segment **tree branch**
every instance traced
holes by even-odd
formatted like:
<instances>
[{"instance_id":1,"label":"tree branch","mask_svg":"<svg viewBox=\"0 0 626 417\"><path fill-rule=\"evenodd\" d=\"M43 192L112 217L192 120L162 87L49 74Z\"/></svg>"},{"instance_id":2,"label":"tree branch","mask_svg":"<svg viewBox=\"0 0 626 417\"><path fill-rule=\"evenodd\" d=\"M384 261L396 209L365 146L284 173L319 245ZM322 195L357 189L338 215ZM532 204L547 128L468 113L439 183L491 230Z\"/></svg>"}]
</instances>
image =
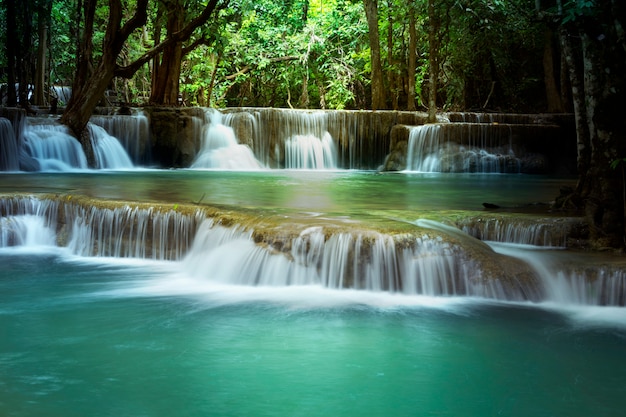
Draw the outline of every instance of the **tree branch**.
<instances>
[{"instance_id":1,"label":"tree branch","mask_svg":"<svg viewBox=\"0 0 626 417\"><path fill-rule=\"evenodd\" d=\"M187 46L182 48L182 52L183 56L185 56L201 45L205 45L208 46L211 44L212 40L208 38L204 37L199 37L201 38L197 38L194 42Z\"/></svg>"},{"instance_id":2,"label":"tree branch","mask_svg":"<svg viewBox=\"0 0 626 417\"><path fill-rule=\"evenodd\" d=\"M239 76L244 74L257 67L259 64L251 64L243 67L242 69L235 73L224 77L227 80L232 80ZM269 59L269 62L272 63L297 60L301 58L298 56L284 56L282 57L277 57Z\"/></svg>"},{"instance_id":3,"label":"tree branch","mask_svg":"<svg viewBox=\"0 0 626 417\"><path fill-rule=\"evenodd\" d=\"M147 21L147 8L148 0L138 0L135 13L132 18L127 21L120 30L120 35L121 39L126 40L132 33L136 29L144 25Z\"/></svg>"},{"instance_id":4,"label":"tree branch","mask_svg":"<svg viewBox=\"0 0 626 417\"><path fill-rule=\"evenodd\" d=\"M195 29L208 21L220 0L211 0L207 5L201 14L194 18L191 22L178 32L172 34L168 34L167 38L146 52L140 57L130 64L126 66L117 66L113 75L124 78L131 78L144 64L148 62L158 54L163 51L165 47L174 42L181 42L189 38ZM228 0L224 0L224 3L217 9L220 10L228 4ZM138 0L143 4L146 0ZM129 21L125 27L131 22Z\"/></svg>"}]
</instances>

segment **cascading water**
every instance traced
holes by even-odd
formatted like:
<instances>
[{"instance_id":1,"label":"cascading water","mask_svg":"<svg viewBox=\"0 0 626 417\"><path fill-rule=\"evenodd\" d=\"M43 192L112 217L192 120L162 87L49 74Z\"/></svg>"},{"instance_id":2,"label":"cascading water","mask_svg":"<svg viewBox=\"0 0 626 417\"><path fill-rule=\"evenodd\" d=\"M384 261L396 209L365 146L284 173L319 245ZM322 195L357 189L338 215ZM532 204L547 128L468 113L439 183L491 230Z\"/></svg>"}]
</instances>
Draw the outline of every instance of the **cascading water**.
<instances>
[{"instance_id":1,"label":"cascading water","mask_svg":"<svg viewBox=\"0 0 626 417\"><path fill-rule=\"evenodd\" d=\"M17 193L0 198L0 330L0 415L178 415L183 408L189 417L248 415L258 416L451 415L474 417L490 415L620 415L626 393L626 372L620 365L626 345L624 263L619 256L545 247L510 246L511 254L441 223L413 218L421 216L464 227L474 236L561 247L576 239L542 208L527 210L528 218L512 209L476 212L483 200L511 207L531 201L549 201L561 187L575 182L518 175L389 175L370 172L228 172L177 170L141 170L128 173L1 173L2 193ZM342 162L348 145L337 140ZM531 228L533 219L554 225ZM482 225L459 221L475 217Z\"/></svg>"},{"instance_id":2,"label":"cascading water","mask_svg":"<svg viewBox=\"0 0 626 417\"><path fill-rule=\"evenodd\" d=\"M623 270L586 262L584 254L574 255L564 252L560 254L558 250L547 254L537 246L488 242L497 252L522 260L532 266L544 287L546 300L563 305L591 305L626 306L626 275Z\"/></svg>"},{"instance_id":3,"label":"cascading water","mask_svg":"<svg viewBox=\"0 0 626 417\"><path fill-rule=\"evenodd\" d=\"M133 167L133 164L128 155L117 139L107 133L105 129L97 125L89 124L89 129L97 165L97 168L104 169L129 169Z\"/></svg>"},{"instance_id":4,"label":"cascading water","mask_svg":"<svg viewBox=\"0 0 626 417\"><path fill-rule=\"evenodd\" d=\"M407 155L407 170L419 172L468 172L491 173L519 173L521 165L510 146L505 149L493 139L489 137L491 130L488 125L480 126L457 124L429 124L421 126L414 126L410 127Z\"/></svg>"},{"instance_id":5,"label":"cascading water","mask_svg":"<svg viewBox=\"0 0 626 417\"><path fill-rule=\"evenodd\" d=\"M30 120L23 132L22 150L20 156L20 165L36 171L66 171L74 169L87 169L87 160L80 144L69 132L67 127L53 122L47 123L47 120ZM90 130L93 148L96 159L97 169L128 169L133 167L132 162L116 138L110 135L101 127L91 124L87 126Z\"/></svg>"},{"instance_id":6,"label":"cascading water","mask_svg":"<svg viewBox=\"0 0 626 417\"><path fill-rule=\"evenodd\" d=\"M529 218L519 215L515 218L497 217L493 215L488 217L473 218L468 221L461 221L458 227L466 233L478 239L485 241L494 241L498 242L549 247L566 248L567 240L574 229L582 227L579 218L550 218L538 219L534 217Z\"/></svg>"},{"instance_id":7,"label":"cascading water","mask_svg":"<svg viewBox=\"0 0 626 417\"><path fill-rule=\"evenodd\" d=\"M102 127L112 136L118 139L132 160L137 164L141 164L145 165L151 163L151 150L149 121L147 115L142 111L134 111L133 114L99 115L95 115L90 118L90 122L94 124Z\"/></svg>"},{"instance_id":8,"label":"cascading water","mask_svg":"<svg viewBox=\"0 0 626 417\"><path fill-rule=\"evenodd\" d=\"M331 129L344 131L351 130L342 123L344 114L319 111L310 111L279 109L260 109L248 112L229 113L229 124L249 123L248 133L251 138L252 146L256 156L265 166L272 168L303 169L337 169L339 165L339 158L336 140L330 132Z\"/></svg>"},{"instance_id":9,"label":"cascading water","mask_svg":"<svg viewBox=\"0 0 626 417\"><path fill-rule=\"evenodd\" d=\"M407 156L407 170L419 172L441 172L441 166L442 139L441 130L441 126L436 124L429 124L421 126L415 126L410 129Z\"/></svg>"},{"instance_id":10,"label":"cascading water","mask_svg":"<svg viewBox=\"0 0 626 417\"><path fill-rule=\"evenodd\" d=\"M257 161L251 149L247 145L239 144L232 128L223 124L221 113L210 108L208 116L209 124L205 128L202 140L202 147L191 167L195 169L221 169L244 170L256 170L264 168L259 161Z\"/></svg>"},{"instance_id":11,"label":"cascading water","mask_svg":"<svg viewBox=\"0 0 626 417\"><path fill-rule=\"evenodd\" d=\"M68 248L71 253L85 257L105 257L174 260L181 259L186 253L194 238L202 217L202 212L183 214L169 210L161 212L153 209L127 206L109 208L87 207L83 204L74 203L70 197L61 205L56 201L31 197L15 197L11 198L0 198L0 212L3 216L0 225L0 247L11 246L27 246L38 243L52 246L59 245ZM57 243L56 234L62 237ZM47 238L51 233L54 238Z\"/></svg>"},{"instance_id":12,"label":"cascading water","mask_svg":"<svg viewBox=\"0 0 626 417\"><path fill-rule=\"evenodd\" d=\"M12 124L8 119L0 117L0 171L15 171L19 170L19 156L18 145L14 129Z\"/></svg>"},{"instance_id":13,"label":"cascading water","mask_svg":"<svg viewBox=\"0 0 626 417\"><path fill-rule=\"evenodd\" d=\"M321 139L311 135L296 135L289 138L285 141L285 168L290 169L336 169L337 151L333 140L329 133L326 131Z\"/></svg>"},{"instance_id":14,"label":"cascading water","mask_svg":"<svg viewBox=\"0 0 626 417\"><path fill-rule=\"evenodd\" d=\"M52 123L42 124L28 123L23 133L23 141L22 145L23 153L21 156L21 165L31 166L35 166L34 170L41 171L67 171L73 169L87 169L87 160L79 142L70 134L66 126Z\"/></svg>"},{"instance_id":15,"label":"cascading water","mask_svg":"<svg viewBox=\"0 0 626 417\"><path fill-rule=\"evenodd\" d=\"M172 211L157 212L151 209L127 206L108 208L88 207L69 198L60 205L54 201L15 197L0 200L0 211L6 216L1 229L5 230L4 245L19 245L32 239L15 237L25 235L24 227L9 227L10 223L23 225L26 218L30 225L45 225L45 235L58 233L64 237L58 242L72 253L81 256L129 257L168 260L182 259L183 271L198 279L237 285L270 286L312 285L335 289L349 289L435 296L453 296L464 295L511 300L538 299L532 283L506 284L496 277L488 278L487 268L471 254L477 250L489 257L494 255L468 236L463 247L449 243L438 234L396 237L376 232L334 232L329 237L323 227L308 227L294 237L282 236L280 246L289 250L273 249L272 244L259 245L251 230L236 226L226 228L209 219L204 220L201 211L185 215ZM65 217L57 224L56 219L62 212ZM57 239L47 239L49 246Z\"/></svg>"},{"instance_id":16,"label":"cascading water","mask_svg":"<svg viewBox=\"0 0 626 417\"><path fill-rule=\"evenodd\" d=\"M31 215L23 215L19 216L5 217L0 218L0 248L9 247L21 247L56 246L56 232L48 225L46 225L45 218L41 216Z\"/></svg>"}]
</instances>

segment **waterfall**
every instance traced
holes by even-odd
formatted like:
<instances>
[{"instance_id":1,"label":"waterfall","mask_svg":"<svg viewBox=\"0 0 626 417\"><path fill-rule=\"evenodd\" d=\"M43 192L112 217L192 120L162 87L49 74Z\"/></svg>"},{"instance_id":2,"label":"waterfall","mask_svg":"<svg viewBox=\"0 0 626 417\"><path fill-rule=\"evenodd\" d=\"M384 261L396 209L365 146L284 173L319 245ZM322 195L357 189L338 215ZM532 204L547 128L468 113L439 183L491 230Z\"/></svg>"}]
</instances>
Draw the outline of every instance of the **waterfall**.
<instances>
[{"instance_id":1,"label":"waterfall","mask_svg":"<svg viewBox=\"0 0 626 417\"><path fill-rule=\"evenodd\" d=\"M51 200L40 200L34 197L9 197L0 199L0 244L0 248L19 246L29 247L38 246L56 246L56 239L57 215L59 207L58 202Z\"/></svg>"},{"instance_id":2,"label":"waterfall","mask_svg":"<svg viewBox=\"0 0 626 417\"><path fill-rule=\"evenodd\" d=\"M411 128L409 134L409 141L407 155L407 170L421 172L441 172L441 155L443 148L441 130L441 126L436 124L428 124L421 126L416 126Z\"/></svg>"},{"instance_id":3,"label":"waterfall","mask_svg":"<svg viewBox=\"0 0 626 417\"><path fill-rule=\"evenodd\" d=\"M86 207L76 204L70 204L65 207L65 224L68 228L67 232L68 236L67 246L72 253L81 256L99 256L167 260L174 260L182 258L193 240L201 214L197 212L191 215L182 214L175 211L157 212L153 209L127 206L105 209L94 207Z\"/></svg>"},{"instance_id":4,"label":"waterfall","mask_svg":"<svg viewBox=\"0 0 626 417\"><path fill-rule=\"evenodd\" d=\"M558 250L547 252L538 250L539 247L529 245L509 244L490 242L490 246L499 253L521 259L533 267L543 286L546 300L560 304L571 305L593 305L626 306L626 275L625 271L601 264L595 265L591 262L586 262L584 255L579 254L572 257L567 253L558 254Z\"/></svg>"},{"instance_id":5,"label":"waterfall","mask_svg":"<svg viewBox=\"0 0 626 417\"><path fill-rule=\"evenodd\" d=\"M0 171L19 171L19 156L17 139L15 133L12 123L8 119L0 117Z\"/></svg>"},{"instance_id":6,"label":"waterfall","mask_svg":"<svg viewBox=\"0 0 626 417\"><path fill-rule=\"evenodd\" d=\"M527 299L529 292L527 288L508 287L499 279L487 280L479 262L474 261L461 248L445 242L439 238L423 235L399 245L391 236L375 232L359 233L335 233L325 239L323 227L311 227L304 230L285 245L291 249L284 253L269 246L257 245L252 237L253 232L240 229L228 230L211 222L201 226L193 245L183 264L185 273L199 279L229 284L263 286L315 285L335 289L346 289L397 292L405 294L439 296L457 296L461 295L491 298L520 300Z\"/></svg>"},{"instance_id":7,"label":"waterfall","mask_svg":"<svg viewBox=\"0 0 626 417\"><path fill-rule=\"evenodd\" d=\"M104 128L90 123L88 126L94 151L97 168L104 169L128 169L133 167L133 163L124 149L116 138L108 134Z\"/></svg>"},{"instance_id":8,"label":"waterfall","mask_svg":"<svg viewBox=\"0 0 626 417\"><path fill-rule=\"evenodd\" d=\"M210 109L209 112L209 123L205 130L202 140L202 147L194 162L192 164L190 168L246 170L256 170L264 168L261 164L255 157L251 149L247 145L239 144L232 128L222 123L222 116L220 112Z\"/></svg>"},{"instance_id":9,"label":"waterfall","mask_svg":"<svg viewBox=\"0 0 626 417\"><path fill-rule=\"evenodd\" d=\"M514 218L500 218L493 216L486 218L474 218L469 221L461 221L459 227L466 233L480 240L498 242L550 247L558 247L563 248L567 246L567 237L572 234L572 230L580 225L580 220L576 218L565 219L561 218L549 218L538 220L534 217L527 219L522 218L518 215Z\"/></svg>"},{"instance_id":10,"label":"waterfall","mask_svg":"<svg viewBox=\"0 0 626 417\"><path fill-rule=\"evenodd\" d=\"M81 145L69 132L67 127L48 120L30 120L23 132L22 150L20 156L20 165L34 171L68 171L74 169L87 169L87 160ZM129 157L116 138L110 135L100 126L89 124L89 128L96 161L97 168L104 169L126 169L134 167Z\"/></svg>"},{"instance_id":11,"label":"waterfall","mask_svg":"<svg viewBox=\"0 0 626 417\"><path fill-rule=\"evenodd\" d=\"M56 97L58 99L59 105L64 105L68 103L70 99L72 94L72 90L71 87L67 86L52 86L52 90L53 90Z\"/></svg>"},{"instance_id":12,"label":"waterfall","mask_svg":"<svg viewBox=\"0 0 626 417\"><path fill-rule=\"evenodd\" d=\"M23 134L23 151L20 162L24 165L34 165L29 161L34 161L35 170L46 171L67 171L73 169L87 169L87 160L79 142L69 132L68 128L63 125L53 123L41 124L34 124L31 122L26 125Z\"/></svg>"},{"instance_id":13,"label":"waterfall","mask_svg":"<svg viewBox=\"0 0 626 417\"><path fill-rule=\"evenodd\" d=\"M102 127L112 136L118 139L132 160L137 164L149 164L151 161L151 150L149 121L147 115L142 111L127 115L95 115L90 118L90 122L94 124Z\"/></svg>"},{"instance_id":14,"label":"waterfall","mask_svg":"<svg viewBox=\"0 0 626 417\"><path fill-rule=\"evenodd\" d=\"M331 131L347 136L355 133L353 129L349 129L340 121L345 121L346 115L341 112L312 111L280 109L252 109L248 112L229 113L228 124L232 126L236 131L246 135L255 154L264 166L272 168L303 169L335 169L339 167L339 153L337 147L337 139ZM356 119L352 118L353 123L357 124Z\"/></svg>"},{"instance_id":15,"label":"waterfall","mask_svg":"<svg viewBox=\"0 0 626 417\"><path fill-rule=\"evenodd\" d=\"M321 139L311 135L298 135L288 138L285 142L285 168L290 169L337 169L337 154L336 147L329 133L326 131Z\"/></svg>"},{"instance_id":16,"label":"waterfall","mask_svg":"<svg viewBox=\"0 0 626 417\"><path fill-rule=\"evenodd\" d=\"M94 201L88 198L67 196L40 198L29 196L0 197L0 247L59 247L76 256L150 259L179 262L178 272L192 279L229 285L281 287L309 285L328 288L434 296L467 296L506 300L550 301L562 305L625 305L626 301L626 273L613 262L561 250L540 250L536 246L482 242L453 227L427 220L415 221L416 232L393 235L370 230L337 230L315 225L292 231L245 227L211 218L201 210L156 208L146 204L120 204Z\"/></svg>"},{"instance_id":17,"label":"waterfall","mask_svg":"<svg viewBox=\"0 0 626 417\"><path fill-rule=\"evenodd\" d=\"M0 246L28 246L37 242L42 245L54 246L59 245L65 247L72 253L79 256L86 256L173 260L181 259L185 255L195 236L198 226L203 218L202 212L182 213L173 210L159 211L151 207L145 208L136 206L106 207L98 207L83 203L76 203L69 197L64 198L63 204L56 200L31 197L0 197Z\"/></svg>"},{"instance_id":18,"label":"waterfall","mask_svg":"<svg viewBox=\"0 0 626 417\"><path fill-rule=\"evenodd\" d=\"M16 216L0 218L0 248L11 247L25 247L52 246L56 246L56 232L49 226L45 224L45 218L41 216L31 215Z\"/></svg>"},{"instance_id":19,"label":"waterfall","mask_svg":"<svg viewBox=\"0 0 626 417\"><path fill-rule=\"evenodd\" d=\"M498 125L492 125L450 124L429 124L410 127L407 154L407 170L419 172L468 172L491 173L519 173L521 168L521 162L514 154L511 145L510 127ZM507 137L508 145L503 147L502 131L508 129L509 134Z\"/></svg>"}]
</instances>

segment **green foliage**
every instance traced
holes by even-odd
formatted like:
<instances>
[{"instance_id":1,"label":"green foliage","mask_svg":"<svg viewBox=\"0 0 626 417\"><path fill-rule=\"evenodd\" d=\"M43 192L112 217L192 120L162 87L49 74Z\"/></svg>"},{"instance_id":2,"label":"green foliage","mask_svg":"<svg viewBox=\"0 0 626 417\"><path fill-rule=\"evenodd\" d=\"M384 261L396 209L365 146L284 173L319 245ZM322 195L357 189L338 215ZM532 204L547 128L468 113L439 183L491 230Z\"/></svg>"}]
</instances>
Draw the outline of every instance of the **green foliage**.
<instances>
[{"instance_id":1,"label":"green foliage","mask_svg":"<svg viewBox=\"0 0 626 417\"><path fill-rule=\"evenodd\" d=\"M626 158L619 158L614 160L613 160L610 165L611 169L615 169L614 170L621 166L623 166L624 163L626 163Z\"/></svg>"},{"instance_id":2,"label":"green foliage","mask_svg":"<svg viewBox=\"0 0 626 417\"><path fill-rule=\"evenodd\" d=\"M354 108L366 108L371 65L367 27L362 0L230 0L227 8L223 8L186 43L185 47L201 40L196 48L186 53L181 69L180 90L186 105ZM401 108L407 100L409 27L409 11L414 8L417 30L416 100L423 109L428 77L428 27L436 23L439 57L439 107L447 109L481 108L487 100L492 84L496 83L495 93L489 99L489 107L508 110L537 107L533 101L542 85L543 30L535 19L534 10L527 0L439 0L435 2L437 20L430 23L427 17L426 1L378 0L381 55L389 96L397 99ZM77 36L80 32L75 0L53 0L50 34L50 84L70 85L74 74ZM172 0L150 1L148 22L143 30L132 34L118 59L120 66L132 62L165 36L165 18L157 8L167 6ZM146 64L131 80L115 80L112 86L123 100L133 104L143 104L150 93L152 72ZM593 14L595 0L564 0L563 21L569 21ZM100 1L97 8L94 38L95 57L102 53L101 48L108 16L108 2ZM206 0L184 0L187 20L196 16L206 4ZM130 0L125 3L126 20L132 15L136 1ZM0 8L0 21L4 22L4 8ZM6 64L0 51L0 66ZM0 38L4 30L3 24L0 28Z\"/></svg>"},{"instance_id":3,"label":"green foliage","mask_svg":"<svg viewBox=\"0 0 626 417\"><path fill-rule=\"evenodd\" d=\"M477 0L449 1L439 3L438 13L442 18L443 57L441 64L443 75L442 83L446 107L462 109L481 109L487 102L488 108L504 110L536 108L540 103L528 99L544 93L540 89L538 95L535 89L543 87L540 80L542 76L543 30L539 27L532 10L524 1L514 0L510 2ZM490 98L492 83L495 83L494 93Z\"/></svg>"},{"instance_id":4,"label":"green foliage","mask_svg":"<svg viewBox=\"0 0 626 417\"><path fill-rule=\"evenodd\" d=\"M566 23L575 21L580 18L587 16L593 16L596 7L595 0L569 0L564 4L563 9L563 16L562 23Z\"/></svg>"}]
</instances>

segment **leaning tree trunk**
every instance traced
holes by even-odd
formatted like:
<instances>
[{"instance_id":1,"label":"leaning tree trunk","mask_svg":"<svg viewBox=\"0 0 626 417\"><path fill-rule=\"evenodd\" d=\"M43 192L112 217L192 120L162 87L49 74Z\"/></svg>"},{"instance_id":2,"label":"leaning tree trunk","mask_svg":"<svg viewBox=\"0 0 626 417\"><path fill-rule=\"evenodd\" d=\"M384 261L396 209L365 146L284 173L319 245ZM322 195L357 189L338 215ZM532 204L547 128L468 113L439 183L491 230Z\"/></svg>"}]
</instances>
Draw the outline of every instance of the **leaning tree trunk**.
<instances>
[{"instance_id":1,"label":"leaning tree trunk","mask_svg":"<svg viewBox=\"0 0 626 417\"><path fill-rule=\"evenodd\" d=\"M103 55L101 64L92 75L84 80L78 94L73 93L68 103L61 119L61 122L70 128L74 135L78 138L85 153L87 161L89 167L96 167L96 160L92 142L87 127L88 123L93 111L101 100L109 84L114 77L115 65L115 60L106 59Z\"/></svg>"},{"instance_id":2,"label":"leaning tree trunk","mask_svg":"<svg viewBox=\"0 0 626 417\"><path fill-rule=\"evenodd\" d=\"M78 53L76 76L74 81L72 94L60 122L66 124L80 140L86 155L90 167L95 167L95 157L92 144L86 129L90 117L107 88L115 76L130 78L140 68L171 44L183 42L189 38L195 29L207 22L215 9L219 0L209 0L203 11L176 34L169 34L165 40L146 52L140 57L125 67L121 67L116 63L125 43L131 34L146 23L148 0L135 0L135 13L129 18L124 19L124 7L121 0L109 0L109 13L107 27L102 47L102 54L95 69L92 67L93 55L93 26L97 0L85 0L83 7L85 19L84 29ZM224 8L228 2L224 1Z\"/></svg>"},{"instance_id":3,"label":"leaning tree trunk","mask_svg":"<svg viewBox=\"0 0 626 417\"><path fill-rule=\"evenodd\" d=\"M86 0L83 7L84 13L84 28L77 59L77 68L72 90L72 95L61 118L61 123L67 125L79 140L86 156L89 167L95 167L96 163L92 142L86 125L98 103L103 97L106 90L113 79L118 68L116 61L127 39L134 30L144 25L147 19L147 6L148 0L137 0L135 14L122 25L124 8L120 0L109 0L109 15L107 27L102 46L102 55L94 69L93 64L93 41L95 12L98 0Z\"/></svg>"}]
</instances>

